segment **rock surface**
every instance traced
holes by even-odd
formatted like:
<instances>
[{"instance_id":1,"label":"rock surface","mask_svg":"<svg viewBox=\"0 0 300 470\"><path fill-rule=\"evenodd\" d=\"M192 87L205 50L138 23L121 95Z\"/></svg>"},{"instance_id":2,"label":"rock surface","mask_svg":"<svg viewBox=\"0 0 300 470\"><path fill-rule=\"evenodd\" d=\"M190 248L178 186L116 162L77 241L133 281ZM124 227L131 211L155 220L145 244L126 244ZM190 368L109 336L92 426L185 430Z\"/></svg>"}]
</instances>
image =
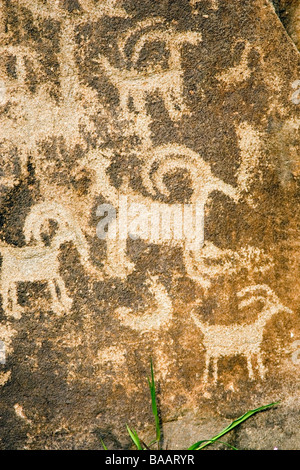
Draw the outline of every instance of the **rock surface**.
<instances>
[{"instance_id":1,"label":"rock surface","mask_svg":"<svg viewBox=\"0 0 300 470\"><path fill-rule=\"evenodd\" d=\"M229 436L230 443L246 449L299 448L299 366L300 362L299 291L300 76L298 51L278 17L273 2L266 0L159 0L94 1L90 0L1 0L0 5L0 282L1 293L0 330L0 449L101 449L100 436L110 449L131 447L124 424L129 423L146 438L154 436L147 380L150 358L154 359L165 445L169 448L183 448L202 438L208 438L248 409L279 400L278 408L261 414ZM167 229L173 213L177 223Z\"/></svg>"},{"instance_id":2,"label":"rock surface","mask_svg":"<svg viewBox=\"0 0 300 470\"><path fill-rule=\"evenodd\" d=\"M272 0L275 7L276 11L285 27L288 33L298 48L300 50L300 4L298 0Z\"/></svg>"}]
</instances>

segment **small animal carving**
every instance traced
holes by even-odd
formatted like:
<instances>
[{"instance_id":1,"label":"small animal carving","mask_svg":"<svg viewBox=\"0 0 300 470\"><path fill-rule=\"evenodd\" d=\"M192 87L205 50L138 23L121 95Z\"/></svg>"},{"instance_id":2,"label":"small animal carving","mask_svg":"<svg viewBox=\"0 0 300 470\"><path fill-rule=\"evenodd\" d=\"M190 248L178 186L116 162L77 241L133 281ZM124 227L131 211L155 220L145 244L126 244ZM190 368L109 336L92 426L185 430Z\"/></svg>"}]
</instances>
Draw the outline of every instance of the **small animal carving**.
<instances>
[{"instance_id":1,"label":"small animal carving","mask_svg":"<svg viewBox=\"0 0 300 470\"><path fill-rule=\"evenodd\" d=\"M122 198L126 198L127 204L145 208L150 218L155 214L164 217L177 208L178 204L174 205L152 199L154 196L167 197L171 194L165 183L165 176L177 170L183 170L187 171L192 182L193 193L190 199L190 205L196 213L195 224L187 231L183 229L182 236L176 237L173 232L167 241L164 237L164 234L149 230L145 239L149 243L162 244L166 243L170 246L182 246L184 250L184 257L188 274L193 274L193 266L189 263L190 257L197 254L200 258L204 241L204 222L205 206L208 198L212 192L219 191L231 198L235 202L239 201L239 193L237 189L214 176L208 163L203 160L200 155L188 148L177 144L159 146L143 156L145 162L141 174L142 182L149 195L147 197L133 190L126 180L118 192L110 183L106 170L107 165L99 155L86 164L96 172L99 189L112 205L116 211L121 208ZM122 220L114 219L109 226L106 238L107 244L107 251L106 270L109 275L124 278L135 268L126 256L126 244L128 233L122 236L121 232L125 229ZM98 217L103 216L107 208L100 208L97 212ZM116 236L111 235L116 229Z\"/></svg>"},{"instance_id":2,"label":"small animal carving","mask_svg":"<svg viewBox=\"0 0 300 470\"><path fill-rule=\"evenodd\" d=\"M210 361L213 360L213 377L214 383L217 383L218 377L218 360L223 357L228 357L236 355L241 355L246 357L249 377L252 381L254 378L252 363L253 356L257 357L258 370L260 378L264 378L266 371L263 363L261 349L263 339L264 329L268 321L276 314L280 312L292 313L291 310L284 306L274 292L266 285L255 285L246 288L239 292L238 296L241 300L239 306L241 308L253 305L254 302L261 301L264 306L257 319L254 323L248 324L233 324L229 326L223 325L210 325L202 321L194 311L191 312L191 316L196 326L200 329L204 336L203 343L206 350L205 370L203 380L206 385L208 382Z\"/></svg>"},{"instance_id":3,"label":"small animal carving","mask_svg":"<svg viewBox=\"0 0 300 470\"><path fill-rule=\"evenodd\" d=\"M179 120L185 110L183 98L183 69L181 63L181 46L186 43L197 46L202 39L200 32L178 32L172 28L166 29L164 23L159 19L151 19L140 23L123 39L119 43L119 49L125 64L129 63L129 67L119 68L113 66L105 56L100 55L98 61L103 68L109 79L118 90L120 97L120 106L122 110L124 119L130 120L134 115L128 101L132 100L134 111L139 113L139 117L136 121L136 130L143 140L149 137L149 119L146 108L148 95L157 92L161 95L171 120ZM145 64L145 60L143 60L144 69L139 69L139 60L145 45L158 41L163 43L168 53L168 60L167 67L163 68L158 64ZM128 49L130 50L130 58L125 54Z\"/></svg>"},{"instance_id":4,"label":"small animal carving","mask_svg":"<svg viewBox=\"0 0 300 470\"><path fill-rule=\"evenodd\" d=\"M64 311L68 311L72 303L72 299L68 296L65 284L59 272L60 268L58 258L60 246L65 242L72 241L80 254L82 263L86 265L90 272L101 278L101 274L90 263L87 243L81 230L77 225L69 212L58 204L48 203L41 203L34 206L24 222L24 233L27 246L21 247L14 247L0 241L0 251L2 259L0 282L3 310L16 318L20 317L21 308L18 303L17 292L17 282L34 282L38 281L47 282L51 295L53 311L59 314ZM54 220L58 225L57 231L51 240L50 246L45 245L42 235L42 228L47 220ZM29 245L30 241L34 243Z\"/></svg>"}]
</instances>

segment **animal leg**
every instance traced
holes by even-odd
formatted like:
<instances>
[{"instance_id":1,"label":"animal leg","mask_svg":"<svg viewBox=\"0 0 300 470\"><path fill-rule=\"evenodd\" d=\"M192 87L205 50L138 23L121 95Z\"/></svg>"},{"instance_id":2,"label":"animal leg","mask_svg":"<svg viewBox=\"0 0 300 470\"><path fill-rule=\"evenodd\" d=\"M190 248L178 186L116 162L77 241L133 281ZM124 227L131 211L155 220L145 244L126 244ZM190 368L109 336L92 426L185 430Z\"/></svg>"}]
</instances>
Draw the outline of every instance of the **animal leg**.
<instances>
[{"instance_id":1,"label":"animal leg","mask_svg":"<svg viewBox=\"0 0 300 470\"><path fill-rule=\"evenodd\" d=\"M55 283L55 280L49 280L48 283L52 300L52 306L53 310L57 315L61 315L65 309L61 302L58 296Z\"/></svg>"},{"instance_id":2,"label":"animal leg","mask_svg":"<svg viewBox=\"0 0 300 470\"><path fill-rule=\"evenodd\" d=\"M14 317L16 319L20 319L21 317L21 312L22 310L18 303L18 299L17 286L15 282L11 283L6 289L5 295L4 306L6 303L6 308L10 315Z\"/></svg>"},{"instance_id":3,"label":"animal leg","mask_svg":"<svg viewBox=\"0 0 300 470\"><path fill-rule=\"evenodd\" d=\"M141 139L144 143L144 145L151 145L151 134L150 127L152 120L151 116L148 115L146 107L146 94L144 90L135 90L132 94L134 109L139 113L137 119L135 116L135 130L137 134Z\"/></svg>"},{"instance_id":4,"label":"animal leg","mask_svg":"<svg viewBox=\"0 0 300 470\"><path fill-rule=\"evenodd\" d=\"M254 374L252 365L251 356L252 355L248 355L246 356L247 362L247 366L250 380L254 380Z\"/></svg>"},{"instance_id":5,"label":"animal leg","mask_svg":"<svg viewBox=\"0 0 300 470\"><path fill-rule=\"evenodd\" d=\"M266 369L263 363L262 358L260 352L257 356L257 360L259 369L259 374L261 379L264 379L266 371Z\"/></svg>"},{"instance_id":6,"label":"animal leg","mask_svg":"<svg viewBox=\"0 0 300 470\"><path fill-rule=\"evenodd\" d=\"M120 86L119 91L120 107L122 110L124 119L128 121L130 121L131 117L131 114L129 110L129 91L126 87L123 89L122 90Z\"/></svg>"},{"instance_id":7,"label":"animal leg","mask_svg":"<svg viewBox=\"0 0 300 470\"><path fill-rule=\"evenodd\" d=\"M215 357L213 359L213 372L214 384L217 384L218 378L218 359L219 358Z\"/></svg>"},{"instance_id":8,"label":"animal leg","mask_svg":"<svg viewBox=\"0 0 300 470\"><path fill-rule=\"evenodd\" d=\"M116 240L107 238L107 259L105 269L108 275L114 277L126 278L128 274L132 272L134 268L134 264L130 262L126 255L127 243L126 239L124 240Z\"/></svg>"},{"instance_id":9,"label":"animal leg","mask_svg":"<svg viewBox=\"0 0 300 470\"><path fill-rule=\"evenodd\" d=\"M72 303L72 299L68 296L67 290L65 284L63 280L59 275L54 281L57 286L58 286L60 293L60 303L65 306L65 307L68 311L70 307L71 308Z\"/></svg>"},{"instance_id":10,"label":"animal leg","mask_svg":"<svg viewBox=\"0 0 300 470\"><path fill-rule=\"evenodd\" d=\"M2 308L4 312L8 312L10 310L9 293L9 285L5 283L5 285L2 281L1 297L2 295Z\"/></svg>"},{"instance_id":11,"label":"animal leg","mask_svg":"<svg viewBox=\"0 0 300 470\"><path fill-rule=\"evenodd\" d=\"M208 355L206 355L205 364L205 368L203 378L204 383L207 384L208 380L209 368L210 360L210 356Z\"/></svg>"},{"instance_id":12,"label":"animal leg","mask_svg":"<svg viewBox=\"0 0 300 470\"><path fill-rule=\"evenodd\" d=\"M180 89L177 89L177 87L173 87L171 90L167 90L163 91L163 97L164 103L170 117L173 121L178 121L186 111L186 108L182 98L182 94Z\"/></svg>"}]
</instances>

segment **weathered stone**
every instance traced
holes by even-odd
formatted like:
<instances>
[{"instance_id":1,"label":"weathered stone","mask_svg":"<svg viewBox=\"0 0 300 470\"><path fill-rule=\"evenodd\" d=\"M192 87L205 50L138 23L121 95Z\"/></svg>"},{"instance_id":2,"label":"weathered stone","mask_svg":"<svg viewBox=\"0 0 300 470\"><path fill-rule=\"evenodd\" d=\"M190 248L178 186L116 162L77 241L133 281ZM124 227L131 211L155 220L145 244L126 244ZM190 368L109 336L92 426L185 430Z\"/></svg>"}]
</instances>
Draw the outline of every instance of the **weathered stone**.
<instances>
[{"instance_id":1,"label":"weathered stone","mask_svg":"<svg viewBox=\"0 0 300 470\"><path fill-rule=\"evenodd\" d=\"M284 3L261 0L88 1L0 0L0 252L1 323L0 332L0 449L101 449L100 436L109 448L129 448L125 424L132 424L145 438L154 436L147 378L152 357L157 380L165 444L179 449L212 434L250 408L281 400L278 408L258 416L230 436L230 443L245 448L298 448L300 334L299 329L299 208L300 80L297 26L287 26L291 39L278 17ZM168 231L167 223L169 210L177 211L177 225ZM187 225L189 211L197 211L196 227ZM102 235L108 213L110 222L107 235ZM159 211L166 224L158 230ZM298 12L299 2L293 1L291 11ZM130 229L126 234L125 205ZM114 238L114 209L118 229ZM184 207L186 226L180 217Z\"/></svg>"},{"instance_id":2,"label":"weathered stone","mask_svg":"<svg viewBox=\"0 0 300 470\"><path fill-rule=\"evenodd\" d=\"M291 37L299 49L300 47L300 5L298 0L273 0L276 11L288 32Z\"/></svg>"}]
</instances>

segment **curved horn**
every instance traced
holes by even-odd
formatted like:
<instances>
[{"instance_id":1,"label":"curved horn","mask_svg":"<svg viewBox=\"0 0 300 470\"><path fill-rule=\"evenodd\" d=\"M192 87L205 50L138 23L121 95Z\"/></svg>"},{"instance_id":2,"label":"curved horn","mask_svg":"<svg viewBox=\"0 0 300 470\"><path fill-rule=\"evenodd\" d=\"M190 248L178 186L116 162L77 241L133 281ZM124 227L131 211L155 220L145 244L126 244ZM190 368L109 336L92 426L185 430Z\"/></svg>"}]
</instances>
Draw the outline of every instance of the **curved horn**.
<instances>
[{"instance_id":1,"label":"curved horn","mask_svg":"<svg viewBox=\"0 0 300 470\"><path fill-rule=\"evenodd\" d=\"M143 167L141 174L142 180L145 187L151 194L155 195L157 191L154 189L158 189L163 194L168 195L169 191L164 184L163 179L168 172L173 171L177 168L187 170L191 175L193 182L193 189L196 190L200 183L207 184L212 178L212 176L209 164L204 161L199 154L184 146L176 144L164 145L154 149L154 155L148 155L144 158L145 164Z\"/></svg>"},{"instance_id":2,"label":"curved horn","mask_svg":"<svg viewBox=\"0 0 300 470\"><path fill-rule=\"evenodd\" d=\"M118 42L119 49L124 61L127 62L129 57L126 54L126 49L128 49L128 45L136 38L138 40L134 43L138 43L140 39L139 38L147 33L147 29L153 32L153 28L165 27L163 21L161 18L148 18L148 19L141 21L132 29L121 38ZM134 55L135 45L133 47L133 51L130 55Z\"/></svg>"},{"instance_id":3,"label":"curved horn","mask_svg":"<svg viewBox=\"0 0 300 470\"><path fill-rule=\"evenodd\" d=\"M29 243L32 239L36 242L43 244L43 240L41 236L41 230L43 225L46 221L51 219L56 221L66 229L68 226L68 217L65 209L58 205L53 203L41 203L34 206L33 207L28 215L25 220L23 231L25 237L26 243Z\"/></svg>"},{"instance_id":4,"label":"curved horn","mask_svg":"<svg viewBox=\"0 0 300 470\"><path fill-rule=\"evenodd\" d=\"M33 207L25 221L24 228L24 233L27 244L32 240L32 239L40 244L44 244L41 235L41 230L43 223L47 220L53 219L59 223L59 229L54 238L54 245L58 248L63 243L67 241L73 241L80 255L82 262L88 269L91 273L101 278L99 271L94 267L90 261L89 248L83 232L73 218L71 213L66 209L58 204L52 203L40 203Z\"/></svg>"}]
</instances>

